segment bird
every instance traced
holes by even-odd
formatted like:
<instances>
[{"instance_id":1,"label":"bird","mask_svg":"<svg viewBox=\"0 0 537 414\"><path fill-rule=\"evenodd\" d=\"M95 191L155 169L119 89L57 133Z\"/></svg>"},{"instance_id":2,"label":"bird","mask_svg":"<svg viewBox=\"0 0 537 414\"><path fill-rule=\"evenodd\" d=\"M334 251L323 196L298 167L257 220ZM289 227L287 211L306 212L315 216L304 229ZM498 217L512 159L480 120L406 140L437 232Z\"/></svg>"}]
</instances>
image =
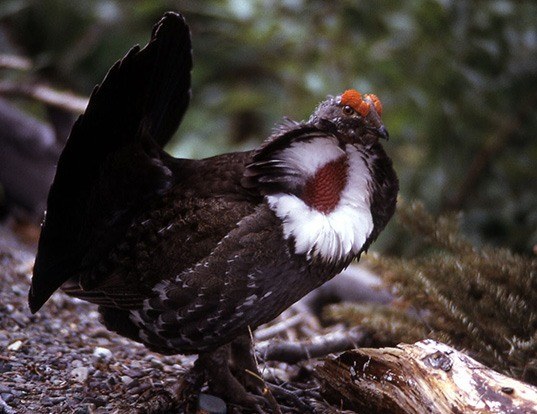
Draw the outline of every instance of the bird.
<instances>
[{"instance_id":1,"label":"bird","mask_svg":"<svg viewBox=\"0 0 537 414\"><path fill-rule=\"evenodd\" d=\"M257 148L200 159L176 159L163 149L177 129L187 109L191 95L192 50L189 27L181 14L168 11L154 27L146 47L135 46L109 70L103 81L93 90L86 110L75 123L58 162L56 173L48 197L29 294L30 311L36 313L56 290L98 305L101 322L110 330L145 345L150 350L163 354L198 354L195 367L214 392L229 401L251 402L252 386L243 372L256 369L249 331L268 322L312 290L334 277L369 248L394 214L399 180L381 142L389 137L382 120L382 104L377 96L349 89L320 103L309 119L299 122L286 118Z\"/></svg>"}]
</instances>

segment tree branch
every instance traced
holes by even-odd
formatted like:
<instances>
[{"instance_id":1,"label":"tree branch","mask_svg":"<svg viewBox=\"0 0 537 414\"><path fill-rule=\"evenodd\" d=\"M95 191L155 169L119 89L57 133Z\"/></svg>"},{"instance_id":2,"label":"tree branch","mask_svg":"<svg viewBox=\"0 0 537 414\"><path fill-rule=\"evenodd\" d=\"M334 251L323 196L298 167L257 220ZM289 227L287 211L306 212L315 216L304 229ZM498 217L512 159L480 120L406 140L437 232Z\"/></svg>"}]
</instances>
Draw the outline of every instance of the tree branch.
<instances>
[{"instance_id":1,"label":"tree branch","mask_svg":"<svg viewBox=\"0 0 537 414\"><path fill-rule=\"evenodd\" d=\"M32 63L30 59L23 57L14 55L0 54L0 68L12 69L26 71L30 70L32 67Z\"/></svg>"},{"instance_id":2,"label":"tree branch","mask_svg":"<svg viewBox=\"0 0 537 414\"><path fill-rule=\"evenodd\" d=\"M336 353L366 345L370 339L368 335L362 331L357 329L347 331L335 332L315 337L306 342L276 341L273 340L262 342L256 345L256 351L259 357L265 361L278 361L293 364L305 360L313 358L324 357L332 353Z\"/></svg>"},{"instance_id":3,"label":"tree branch","mask_svg":"<svg viewBox=\"0 0 537 414\"><path fill-rule=\"evenodd\" d=\"M71 112L79 114L85 111L88 101L88 99L76 95L69 92L61 92L45 85L32 83L26 84L10 81L0 81L0 95L11 96L20 96L34 99L42 102L65 110Z\"/></svg>"}]
</instances>

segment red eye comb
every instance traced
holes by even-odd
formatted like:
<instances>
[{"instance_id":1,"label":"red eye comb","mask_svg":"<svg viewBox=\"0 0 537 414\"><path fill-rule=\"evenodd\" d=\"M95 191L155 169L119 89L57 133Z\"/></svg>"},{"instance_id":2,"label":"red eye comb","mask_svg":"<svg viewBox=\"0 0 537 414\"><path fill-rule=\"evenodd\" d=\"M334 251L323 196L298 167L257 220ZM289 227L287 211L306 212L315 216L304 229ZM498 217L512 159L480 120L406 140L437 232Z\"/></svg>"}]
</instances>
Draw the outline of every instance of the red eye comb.
<instances>
[{"instance_id":1,"label":"red eye comb","mask_svg":"<svg viewBox=\"0 0 537 414\"><path fill-rule=\"evenodd\" d=\"M367 94L362 97L360 93L354 89L349 89L344 92L341 96L341 104L350 106L352 108L359 114L363 117L367 116L370 110L370 104L374 104L373 105L379 116L381 116L382 112L382 105L380 101L376 95L372 94Z\"/></svg>"}]
</instances>

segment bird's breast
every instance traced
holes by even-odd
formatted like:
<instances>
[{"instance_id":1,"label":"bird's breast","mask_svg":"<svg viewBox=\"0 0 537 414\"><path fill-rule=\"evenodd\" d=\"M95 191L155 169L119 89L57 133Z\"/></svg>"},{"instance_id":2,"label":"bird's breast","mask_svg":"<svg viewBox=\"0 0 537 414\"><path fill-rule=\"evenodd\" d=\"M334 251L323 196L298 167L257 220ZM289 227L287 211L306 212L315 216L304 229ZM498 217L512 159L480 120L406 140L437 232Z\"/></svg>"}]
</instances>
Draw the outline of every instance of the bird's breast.
<instances>
[{"instance_id":1,"label":"bird's breast","mask_svg":"<svg viewBox=\"0 0 537 414\"><path fill-rule=\"evenodd\" d=\"M295 253L304 254L310 259L317 257L326 262L338 262L345 261L351 256L358 255L373 229L373 221L371 211L371 186L372 175L366 155L351 145L347 145L344 155L327 162L315 171L308 180L301 195L282 193L273 194L266 197L269 206L283 222L284 237L293 241Z\"/></svg>"},{"instance_id":2,"label":"bird's breast","mask_svg":"<svg viewBox=\"0 0 537 414\"><path fill-rule=\"evenodd\" d=\"M335 160L327 163L322 167L311 177L307 180L301 197L305 204L318 211L327 214L331 213L337 206L341 199L341 195L345 187L348 180L348 161L346 156L344 155Z\"/></svg>"}]
</instances>

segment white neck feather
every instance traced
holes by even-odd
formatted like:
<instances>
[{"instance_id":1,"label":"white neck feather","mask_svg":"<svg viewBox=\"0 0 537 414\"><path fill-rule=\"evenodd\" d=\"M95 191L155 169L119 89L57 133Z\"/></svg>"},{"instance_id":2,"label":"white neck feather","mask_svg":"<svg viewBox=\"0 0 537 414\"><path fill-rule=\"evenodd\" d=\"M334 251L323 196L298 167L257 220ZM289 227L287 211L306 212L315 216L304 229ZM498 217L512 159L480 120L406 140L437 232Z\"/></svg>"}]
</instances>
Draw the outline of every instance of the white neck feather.
<instances>
[{"instance_id":1,"label":"white neck feather","mask_svg":"<svg viewBox=\"0 0 537 414\"><path fill-rule=\"evenodd\" d=\"M320 138L307 142L300 142L283 151L279 156L291 166L309 176L313 176L317 170L328 163L346 155L349 168L347 182L341 194L341 198L333 210L325 214L308 205L297 196L285 193L277 193L266 197L269 206L282 221L285 239L293 238L295 246L295 254L305 254L308 259L319 258L326 262L337 262L359 254L365 242L373 229L373 223L370 207L370 186L371 178L369 170L361 152L351 145L347 145L344 152L337 144L335 139Z\"/></svg>"}]
</instances>

